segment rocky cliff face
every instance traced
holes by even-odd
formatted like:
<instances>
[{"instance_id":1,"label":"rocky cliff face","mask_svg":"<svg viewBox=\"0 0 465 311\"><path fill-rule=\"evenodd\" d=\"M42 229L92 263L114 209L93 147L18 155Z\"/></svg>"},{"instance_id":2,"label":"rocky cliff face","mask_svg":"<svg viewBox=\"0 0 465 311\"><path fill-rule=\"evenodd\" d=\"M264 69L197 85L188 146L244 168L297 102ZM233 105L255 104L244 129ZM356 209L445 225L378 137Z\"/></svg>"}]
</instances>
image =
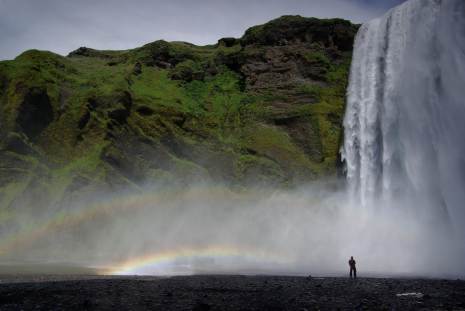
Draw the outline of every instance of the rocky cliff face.
<instances>
[{"instance_id":1,"label":"rocky cliff face","mask_svg":"<svg viewBox=\"0 0 465 311\"><path fill-rule=\"evenodd\" d=\"M0 207L45 204L62 205L78 196L99 191L114 191L122 189L137 189L148 183L185 183L207 180L239 186L267 184L291 186L303 181L335 173L340 143L344 98L356 26L345 20L321 20L296 16L285 16L265 24L251 28L240 39L222 38L216 45L200 47L188 43L157 41L136 49L124 51L101 51L83 47L63 57L49 52L30 50L11 61L0 61Z\"/></svg>"}]
</instances>

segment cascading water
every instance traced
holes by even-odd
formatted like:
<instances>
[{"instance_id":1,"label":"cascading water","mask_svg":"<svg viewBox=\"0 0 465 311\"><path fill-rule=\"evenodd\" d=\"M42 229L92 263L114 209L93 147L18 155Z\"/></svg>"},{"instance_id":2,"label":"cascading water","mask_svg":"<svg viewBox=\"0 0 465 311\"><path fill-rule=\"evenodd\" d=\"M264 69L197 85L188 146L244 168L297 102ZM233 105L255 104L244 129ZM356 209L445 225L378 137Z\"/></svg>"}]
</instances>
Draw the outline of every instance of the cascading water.
<instances>
[{"instance_id":1,"label":"cascading water","mask_svg":"<svg viewBox=\"0 0 465 311\"><path fill-rule=\"evenodd\" d=\"M465 0L411 0L393 9L383 17L364 24L361 28L356 39L347 100L347 108L344 122L345 138L342 154L347 166L347 179L353 200L369 210L380 206L409 208L416 213L428 213L433 218L438 217L455 223L454 230L464 233L465 205Z\"/></svg>"}]
</instances>

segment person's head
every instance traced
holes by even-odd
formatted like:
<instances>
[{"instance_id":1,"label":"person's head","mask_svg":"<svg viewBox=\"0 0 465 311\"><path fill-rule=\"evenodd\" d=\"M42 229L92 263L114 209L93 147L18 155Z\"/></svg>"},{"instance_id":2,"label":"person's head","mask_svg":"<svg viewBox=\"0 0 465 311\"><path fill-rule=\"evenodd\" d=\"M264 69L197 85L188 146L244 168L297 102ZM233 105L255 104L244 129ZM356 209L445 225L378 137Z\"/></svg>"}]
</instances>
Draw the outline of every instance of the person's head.
<instances>
[{"instance_id":1,"label":"person's head","mask_svg":"<svg viewBox=\"0 0 465 311\"><path fill-rule=\"evenodd\" d=\"M352 255L350 259L353 260L353 256Z\"/></svg>"}]
</instances>

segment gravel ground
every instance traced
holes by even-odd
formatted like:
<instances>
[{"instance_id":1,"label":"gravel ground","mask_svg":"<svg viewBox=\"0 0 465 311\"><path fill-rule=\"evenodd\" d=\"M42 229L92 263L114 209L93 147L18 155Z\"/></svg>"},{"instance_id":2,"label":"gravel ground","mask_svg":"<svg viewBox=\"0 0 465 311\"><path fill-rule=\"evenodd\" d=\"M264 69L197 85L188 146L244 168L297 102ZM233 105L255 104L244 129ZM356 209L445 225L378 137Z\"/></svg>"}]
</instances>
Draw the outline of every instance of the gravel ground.
<instances>
[{"instance_id":1,"label":"gravel ground","mask_svg":"<svg viewBox=\"0 0 465 311\"><path fill-rule=\"evenodd\" d=\"M343 278L313 278L307 277L200 275L198 276L180 276L167 278L147 277L44 276L26 277L0 277L0 310L229 310L409 310L465 310L465 281L457 280L370 278L361 278L354 280Z\"/></svg>"}]
</instances>

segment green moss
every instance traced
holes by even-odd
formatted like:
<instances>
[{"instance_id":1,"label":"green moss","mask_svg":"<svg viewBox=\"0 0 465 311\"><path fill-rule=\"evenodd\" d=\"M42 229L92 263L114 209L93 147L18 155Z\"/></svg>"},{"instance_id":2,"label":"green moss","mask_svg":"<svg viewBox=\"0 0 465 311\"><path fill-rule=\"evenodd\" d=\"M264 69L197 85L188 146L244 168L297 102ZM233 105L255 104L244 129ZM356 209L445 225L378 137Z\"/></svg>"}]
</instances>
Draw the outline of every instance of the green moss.
<instances>
[{"instance_id":1,"label":"green moss","mask_svg":"<svg viewBox=\"0 0 465 311\"><path fill-rule=\"evenodd\" d=\"M58 178L69 175L72 173L78 173L83 175L94 176L96 171L100 168L102 151L105 146L103 145L96 145L91 147L91 148L84 156L74 160L67 165L61 168L54 171L53 175Z\"/></svg>"},{"instance_id":2,"label":"green moss","mask_svg":"<svg viewBox=\"0 0 465 311\"><path fill-rule=\"evenodd\" d=\"M295 145L287 133L273 126L265 125L259 125L249 129L245 140L247 148L256 152L257 154L273 160L281 165L283 170L290 172L298 176L303 176L306 174L310 174L319 173L320 169L318 164L311 162L304 152Z\"/></svg>"},{"instance_id":3,"label":"green moss","mask_svg":"<svg viewBox=\"0 0 465 311\"><path fill-rule=\"evenodd\" d=\"M349 78L350 67L352 54L350 53L346 53L342 62L338 64L331 65L330 69L327 74L327 81L333 84L334 94L340 97L344 97L346 91L347 85Z\"/></svg>"},{"instance_id":4,"label":"green moss","mask_svg":"<svg viewBox=\"0 0 465 311\"><path fill-rule=\"evenodd\" d=\"M328 68L332 65L330 61L323 51L310 51L308 52L307 52L303 55L306 61L307 61L312 64L315 64Z\"/></svg>"},{"instance_id":5,"label":"green moss","mask_svg":"<svg viewBox=\"0 0 465 311\"><path fill-rule=\"evenodd\" d=\"M184 106L189 108L189 112L199 117L203 117L212 129L216 132L218 139L225 142L232 139L232 136L237 135L236 131L241 128L245 118L247 118L248 108L253 104L247 99L252 99L240 90L240 79L239 75L229 70L224 70L224 72L206 80L205 82L198 81L194 81L186 85L185 89L187 97L184 102Z\"/></svg>"},{"instance_id":6,"label":"green moss","mask_svg":"<svg viewBox=\"0 0 465 311\"><path fill-rule=\"evenodd\" d=\"M186 60L177 64L170 74L171 78L176 80L180 80L184 81L189 82L193 80L202 80L204 75L204 69L202 65L198 62L191 60Z\"/></svg>"},{"instance_id":7,"label":"green moss","mask_svg":"<svg viewBox=\"0 0 465 311\"><path fill-rule=\"evenodd\" d=\"M313 116L314 120L318 126L323 146L324 160L325 171L334 166L340 147L340 140L342 129L342 120L345 108L344 96L347 84L350 64L350 56L346 55L346 61L336 65L331 65L330 69L327 74L327 79L330 84L328 87L319 87L317 88L320 101L308 108L308 112Z\"/></svg>"},{"instance_id":8,"label":"green moss","mask_svg":"<svg viewBox=\"0 0 465 311\"><path fill-rule=\"evenodd\" d=\"M306 83L307 84L302 84L298 87L298 91L303 94L309 95L315 98L316 99L320 99L323 87L322 87L319 85L314 84L310 84Z\"/></svg>"},{"instance_id":9,"label":"green moss","mask_svg":"<svg viewBox=\"0 0 465 311\"><path fill-rule=\"evenodd\" d=\"M286 175L283 171L281 167L275 162L269 159L264 157L260 157L252 155L241 155L235 163L235 173L238 179L245 182L262 183L266 184L274 181L276 183L282 182L286 180Z\"/></svg>"},{"instance_id":10,"label":"green moss","mask_svg":"<svg viewBox=\"0 0 465 311\"><path fill-rule=\"evenodd\" d=\"M131 90L133 93L133 99L135 103L147 105L155 109L160 106L167 107L174 107L182 111L187 108L182 105L182 101L184 97L180 89L179 83L170 79L166 70L160 70L149 67L143 67L142 73L133 79L133 83L131 86Z\"/></svg>"},{"instance_id":11,"label":"green moss","mask_svg":"<svg viewBox=\"0 0 465 311\"><path fill-rule=\"evenodd\" d=\"M200 60L214 56L215 50L213 46L206 46L202 47L193 45L185 42L167 42L163 40L160 40L143 46L143 47L132 50L129 57L133 61L140 61L146 64L153 64L155 60L165 61L175 65L186 60Z\"/></svg>"}]
</instances>

